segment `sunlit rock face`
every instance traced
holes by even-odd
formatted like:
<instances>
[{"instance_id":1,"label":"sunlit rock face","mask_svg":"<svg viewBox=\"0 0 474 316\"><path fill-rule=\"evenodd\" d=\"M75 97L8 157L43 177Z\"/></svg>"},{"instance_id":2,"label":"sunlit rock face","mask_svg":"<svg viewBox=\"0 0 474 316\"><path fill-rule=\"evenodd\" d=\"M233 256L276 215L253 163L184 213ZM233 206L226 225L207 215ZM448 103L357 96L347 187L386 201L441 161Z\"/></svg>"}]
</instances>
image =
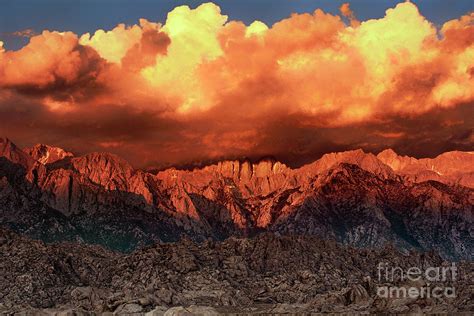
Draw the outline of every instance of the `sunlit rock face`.
<instances>
[{"instance_id":1,"label":"sunlit rock face","mask_svg":"<svg viewBox=\"0 0 474 316\"><path fill-rule=\"evenodd\" d=\"M358 150L326 154L321 159L297 169L292 169L279 162L268 159L253 163L249 161L225 161L192 170L167 169L154 174L136 170L126 161L115 155L104 153L93 153L78 157L67 157L44 165L5 139L2 143L2 180L5 188L0 195L0 201L4 202L3 215L4 223L33 234L45 231L56 238L86 238L94 226L94 242L116 247L118 236L124 236L119 246L127 248L156 240L176 240L185 234L199 241L207 238L222 239L231 236L250 236L264 231L286 234L314 235L361 247L380 247L389 241L402 249L435 249L448 258L471 258L474 251L472 226L474 197L472 177L472 154L464 152L449 152L432 159L417 159L399 156L389 149L377 155ZM14 167L26 171L15 176L7 171Z\"/></svg>"},{"instance_id":2,"label":"sunlit rock face","mask_svg":"<svg viewBox=\"0 0 474 316\"><path fill-rule=\"evenodd\" d=\"M35 159L29 156L29 155L19 148L12 142L7 138L0 138L0 157L4 157L13 163L18 164L28 169L32 167L35 163Z\"/></svg>"},{"instance_id":3,"label":"sunlit rock face","mask_svg":"<svg viewBox=\"0 0 474 316\"><path fill-rule=\"evenodd\" d=\"M377 155L378 159L393 169L397 173L401 175L406 176L412 180L417 182L421 182L429 180L434 180L449 184L457 184L469 187L474 188L474 152L469 152L453 151L444 153L432 159L428 158L418 159L405 156L400 156L390 149L387 149Z\"/></svg>"},{"instance_id":4,"label":"sunlit rock face","mask_svg":"<svg viewBox=\"0 0 474 316\"><path fill-rule=\"evenodd\" d=\"M70 152L65 151L64 149L43 144L38 144L30 148L25 148L24 151L28 154L34 159L44 164L53 163L60 160L64 159L68 157L73 157L74 155Z\"/></svg>"},{"instance_id":5,"label":"sunlit rock face","mask_svg":"<svg viewBox=\"0 0 474 316\"><path fill-rule=\"evenodd\" d=\"M43 178L46 174L46 170L44 166L22 150L7 138L0 138L0 176L9 176L15 184L22 181L22 177L31 184L38 184L39 179Z\"/></svg>"}]
</instances>

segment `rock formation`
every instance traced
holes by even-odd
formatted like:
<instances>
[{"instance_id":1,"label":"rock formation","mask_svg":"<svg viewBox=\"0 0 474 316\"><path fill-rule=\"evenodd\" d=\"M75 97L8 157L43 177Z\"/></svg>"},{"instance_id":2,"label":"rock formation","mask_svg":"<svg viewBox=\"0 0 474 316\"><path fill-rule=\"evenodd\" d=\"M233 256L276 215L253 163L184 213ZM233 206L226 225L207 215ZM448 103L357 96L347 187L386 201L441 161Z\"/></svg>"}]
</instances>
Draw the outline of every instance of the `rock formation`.
<instances>
[{"instance_id":1,"label":"rock formation","mask_svg":"<svg viewBox=\"0 0 474 316\"><path fill-rule=\"evenodd\" d=\"M472 297L473 262L456 263L458 276L450 282L435 282L429 286L454 286L457 297L420 297L384 298L377 295L377 287L384 286L413 287L411 281L404 279L384 280L377 275L380 262L406 271L413 266L418 268L450 266L435 253L415 253L403 254L391 247L378 249L356 249L308 236L278 237L265 233L250 239L231 238L223 242L208 241L198 244L185 239L176 243L156 244L125 254L106 250L100 247L74 243L61 243L49 245L20 236L8 230L0 229L0 278L0 313L26 312L33 313L44 309L73 313L89 312L143 315L174 315L193 314L216 315L220 313L262 313L266 314L289 313L404 313L413 312L422 313L472 312L474 308ZM424 286L423 280L415 286Z\"/></svg>"},{"instance_id":2,"label":"rock formation","mask_svg":"<svg viewBox=\"0 0 474 316\"><path fill-rule=\"evenodd\" d=\"M115 155L104 153L93 153L77 157L65 155L63 159L42 163L29 156L8 140L1 140L2 164L0 170L0 214L1 224L34 237L49 240L81 240L91 243L101 244L113 249L129 251L140 245L161 241L176 241L185 235L196 241L210 239L221 240L232 236L249 237L264 231L288 235L296 234L316 236L359 247L380 247L391 242L400 249L436 250L447 259L473 259L474 252L473 207L474 196L473 183L469 180L473 170L472 153L450 152L433 159L417 159L399 156L389 149L376 156L359 150L324 155L320 160L293 170L279 162L267 159L256 163L245 161L224 161L195 170L169 169L153 174L134 169L129 163ZM56 148L56 152L67 152ZM17 170L14 177L11 170Z\"/></svg>"},{"instance_id":3,"label":"rock formation","mask_svg":"<svg viewBox=\"0 0 474 316\"><path fill-rule=\"evenodd\" d=\"M25 148L24 151L34 159L38 161L43 164L53 163L60 160L64 159L68 157L72 157L75 156L71 153L66 151L61 148L51 146L43 144L38 144L30 148Z\"/></svg>"}]
</instances>

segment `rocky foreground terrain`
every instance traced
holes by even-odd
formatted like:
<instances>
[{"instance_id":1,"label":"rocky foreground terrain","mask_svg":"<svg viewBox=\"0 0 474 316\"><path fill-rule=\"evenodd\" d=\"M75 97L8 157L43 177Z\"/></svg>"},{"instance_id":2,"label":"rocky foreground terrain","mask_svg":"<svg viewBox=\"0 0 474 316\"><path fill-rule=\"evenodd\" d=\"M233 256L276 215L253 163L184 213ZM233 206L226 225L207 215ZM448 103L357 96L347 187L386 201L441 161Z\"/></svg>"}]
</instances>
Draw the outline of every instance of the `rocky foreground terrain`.
<instances>
[{"instance_id":1,"label":"rocky foreground terrain","mask_svg":"<svg viewBox=\"0 0 474 316\"><path fill-rule=\"evenodd\" d=\"M447 152L433 159L418 159L399 156L390 149L376 155L358 150L324 155L320 160L293 170L279 162L268 160L253 163L249 161L223 161L216 164L192 170L167 169L154 174L134 169L129 163L117 156L105 153L92 153L76 157L71 153L56 147L41 145L23 150L7 139L0 139L0 225L43 241L79 241L90 244L99 244L111 249L128 252L148 243L177 241L184 235L198 242L208 239L223 240L229 237L252 237L264 231L284 235L301 235L316 236L353 246L379 248L391 242L399 249L436 250L445 260L474 259L474 154L470 152Z\"/></svg>"},{"instance_id":2,"label":"rocky foreground terrain","mask_svg":"<svg viewBox=\"0 0 474 316\"><path fill-rule=\"evenodd\" d=\"M65 311L114 312L120 314L153 312L149 315L170 315L209 314L239 312L256 313L317 312L382 312L401 313L416 312L437 313L474 311L474 264L470 262L457 262L458 274L454 280L429 284L423 279L419 281L379 279L377 269L380 262L406 270L411 267L419 268L448 266L450 264L433 253L401 253L389 246L378 250L357 249L312 237L280 237L270 234L261 234L254 238L243 239L231 238L223 242L207 241L197 244L187 239L174 243L151 245L128 254L110 251L98 246L75 243L45 244L3 229L0 232L0 312L11 313L26 311L38 313ZM384 298L377 296L377 287L388 284L401 287L452 286L456 289L456 298Z\"/></svg>"}]
</instances>

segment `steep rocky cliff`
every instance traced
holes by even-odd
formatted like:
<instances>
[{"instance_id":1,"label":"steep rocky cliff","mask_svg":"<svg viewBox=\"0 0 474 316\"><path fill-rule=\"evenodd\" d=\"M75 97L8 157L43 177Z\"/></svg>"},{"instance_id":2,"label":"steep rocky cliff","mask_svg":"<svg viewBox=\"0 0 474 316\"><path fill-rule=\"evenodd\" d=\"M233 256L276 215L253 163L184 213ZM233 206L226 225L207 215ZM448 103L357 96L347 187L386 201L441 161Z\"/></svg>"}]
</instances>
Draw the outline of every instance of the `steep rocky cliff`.
<instances>
[{"instance_id":1,"label":"steep rocky cliff","mask_svg":"<svg viewBox=\"0 0 474 316\"><path fill-rule=\"evenodd\" d=\"M34 159L44 164L52 163L66 158L75 156L70 152L65 151L61 148L51 146L43 144L38 144L30 148L25 148L24 151Z\"/></svg>"}]
</instances>

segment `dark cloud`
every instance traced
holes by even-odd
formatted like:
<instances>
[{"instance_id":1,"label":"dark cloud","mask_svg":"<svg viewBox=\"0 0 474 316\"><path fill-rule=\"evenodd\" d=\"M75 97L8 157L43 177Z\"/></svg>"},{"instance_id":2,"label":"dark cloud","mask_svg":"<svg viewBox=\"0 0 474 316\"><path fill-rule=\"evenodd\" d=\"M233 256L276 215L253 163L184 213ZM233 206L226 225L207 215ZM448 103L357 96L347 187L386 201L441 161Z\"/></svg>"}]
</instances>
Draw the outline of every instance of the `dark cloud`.
<instances>
[{"instance_id":1,"label":"dark cloud","mask_svg":"<svg viewBox=\"0 0 474 316\"><path fill-rule=\"evenodd\" d=\"M215 113L185 120L178 120L166 117L165 113L146 110L137 110L132 107L115 105L101 106L84 106L72 112L57 113L27 97L17 97L4 100L0 103L0 115L2 122L0 133L9 137L22 146L30 146L39 142L47 143L65 148L79 154L94 151L104 151L116 153L130 161L137 167L161 167L173 165L187 166L204 164L221 159L246 159L257 160L265 156L271 156L294 167L313 161L325 153L361 148L366 151L376 153L389 147L401 154L417 157L433 157L448 150L474 150L473 128L474 124L474 104L466 104L450 109L437 109L416 117L393 117L381 123L364 123L342 127L323 127L318 124L308 124L314 118L301 115L275 115L262 122L257 118L249 120L244 124L238 119L234 122L225 120L212 122Z\"/></svg>"}]
</instances>

